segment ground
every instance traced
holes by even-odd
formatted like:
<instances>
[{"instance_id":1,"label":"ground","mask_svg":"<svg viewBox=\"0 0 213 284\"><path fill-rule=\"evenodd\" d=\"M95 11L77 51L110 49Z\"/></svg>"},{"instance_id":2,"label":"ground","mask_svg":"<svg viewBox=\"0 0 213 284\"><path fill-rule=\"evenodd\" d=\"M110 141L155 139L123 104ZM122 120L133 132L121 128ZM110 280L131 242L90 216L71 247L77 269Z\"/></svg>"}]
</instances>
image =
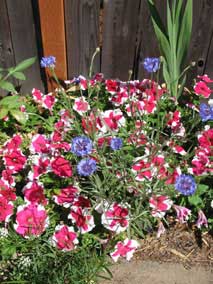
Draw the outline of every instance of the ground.
<instances>
[{"instance_id":1,"label":"ground","mask_svg":"<svg viewBox=\"0 0 213 284\"><path fill-rule=\"evenodd\" d=\"M177 225L157 239L156 236L150 236L145 240L141 240L141 246L133 260L129 262L122 260L118 263L114 265L110 269L113 275L113 279L109 281L107 280L102 281L101 284L126 284L130 283L137 284L213 284L213 247L212 249L213 240L211 235L207 233L200 233L200 231L183 226L179 226Z\"/></svg>"}]
</instances>

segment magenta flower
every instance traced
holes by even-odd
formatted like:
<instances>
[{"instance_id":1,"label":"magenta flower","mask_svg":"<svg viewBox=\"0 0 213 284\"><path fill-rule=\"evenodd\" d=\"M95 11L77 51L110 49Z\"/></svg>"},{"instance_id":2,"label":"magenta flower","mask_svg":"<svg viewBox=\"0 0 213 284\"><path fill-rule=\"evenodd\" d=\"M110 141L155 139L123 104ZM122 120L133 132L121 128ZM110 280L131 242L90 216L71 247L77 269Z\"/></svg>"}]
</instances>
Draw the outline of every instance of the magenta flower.
<instances>
[{"instance_id":1,"label":"magenta flower","mask_svg":"<svg viewBox=\"0 0 213 284\"><path fill-rule=\"evenodd\" d=\"M73 227L69 227L65 225L59 225L55 227L55 232L52 238L53 244L55 246L60 250L65 251L70 251L76 248L77 243L78 245L77 234L74 232L74 228Z\"/></svg>"},{"instance_id":2,"label":"magenta flower","mask_svg":"<svg viewBox=\"0 0 213 284\"><path fill-rule=\"evenodd\" d=\"M83 234L88 232L92 230L95 226L94 222L94 218L90 213L88 209L82 209L81 207L73 206L71 211L69 215L68 214L68 219L71 219L73 223L75 223L79 231Z\"/></svg>"},{"instance_id":3,"label":"magenta flower","mask_svg":"<svg viewBox=\"0 0 213 284\"><path fill-rule=\"evenodd\" d=\"M28 201L32 203L34 203L46 205L48 202L44 194L44 188L42 183L37 181L31 181L33 182L28 182L22 190L26 201Z\"/></svg>"},{"instance_id":4,"label":"magenta flower","mask_svg":"<svg viewBox=\"0 0 213 284\"><path fill-rule=\"evenodd\" d=\"M70 207L73 203L75 199L78 195L79 193L79 189L77 187L70 185L65 188L61 189L59 193L58 194L53 196L54 201L59 205L60 205L66 208Z\"/></svg>"},{"instance_id":5,"label":"magenta flower","mask_svg":"<svg viewBox=\"0 0 213 284\"><path fill-rule=\"evenodd\" d=\"M162 218L171 207L173 202L166 196L157 195L153 195L149 200L150 207L154 209L152 211L151 213L153 217Z\"/></svg>"},{"instance_id":6,"label":"magenta flower","mask_svg":"<svg viewBox=\"0 0 213 284\"><path fill-rule=\"evenodd\" d=\"M189 218L189 217L191 214L191 210L188 209L188 208L181 206L176 205L174 204L173 206L176 212L177 216L177 220L181 223L182 223L182 224L187 222Z\"/></svg>"},{"instance_id":7,"label":"magenta flower","mask_svg":"<svg viewBox=\"0 0 213 284\"><path fill-rule=\"evenodd\" d=\"M198 213L198 219L196 223L196 225L199 229L203 226L205 226L207 229L208 225L208 222L206 217L203 211L201 210L199 210Z\"/></svg>"},{"instance_id":8,"label":"magenta flower","mask_svg":"<svg viewBox=\"0 0 213 284\"><path fill-rule=\"evenodd\" d=\"M59 176L62 177L71 177L72 175L72 168L69 161L65 159L61 156L54 158L51 162L51 166L54 173Z\"/></svg>"},{"instance_id":9,"label":"magenta flower","mask_svg":"<svg viewBox=\"0 0 213 284\"><path fill-rule=\"evenodd\" d=\"M138 242L134 240L130 240L127 238L123 241L125 242L118 242L115 247L115 249L110 255L115 262L117 262L120 256L121 257L125 257L128 261L132 258L135 251L139 246L139 244Z\"/></svg>"},{"instance_id":10,"label":"magenta flower","mask_svg":"<svg viewBox=\"0 0 213 284\"><path fill-rule=\"evenodd\" d=\"M30 204L18 206L17 211L16 218L16 222L14 225L16 232L26 238L28 238L31 236L39 237L45 230L49 223L49 219L44 207L41 205L30 203Z\"/></svg>"},{"instance_id":11,"label":"magenta flower","mask_svg":"<svg viewBox=\"0 0 213 284\"><path fill-rule=\"evenodd\" d=\"M106 203L105 205L105 209L103 213L101 218L103 226L108 229L115 232L117 234L126 230L129 225L129 213L128 209L126 205L119 204L115 202L112 205L107 207Z\"/></svg>"},{"instance_id":12,"label":"magenta flower","mask_svg":"<svg viewBox=\"0 0 213 284\"><path fill-rule=\"evenodd\" d=\"M206 98L210 98L208 97L210 96L212 91L211 90L207 85L205 82L201 81L199 83L198 81L194 87L194 90L196 95L200 95Z\"/></svg>"},{"instance_id":13,"label":"magenta flower","mask_svg":"<svg viewBox=\"0 0 213 284\"><path fill-rule=\"evenodd\" d=\"M25 167L27 159L25 155L18 149L16 150L11 151L13 152L6 153L3 157L4 163L6 168L12 171L12 173L16 173L20 171Z\"/></svg>"},{"instance_id":14,"label":"magenta flower","mask_svg":"<svg viewBox=\"0 0 213 284\"><path fill-rule=\"evenodd\" d=\"M0 222L8 222L10 217L13 213L13 210L14 206L12 202L10 201L5 197L0 195Z\"/></svg>"},{"instance_id":15,"label":"magenta flower","mask_svg":"<svg viewBox=\"0 0 213 284\"><path fill-rule=\"evenodd\" d=\"M89 104L83 96L79 98L77 98L75 99L73 109L77 112L82 116L84 114L89 110L90 110L90 108Z\"/></svg>"},{"instance_id":16,"label":"magenta flower","mask_svg":"<svg viewBox=\"0 0 213 284\"><path fill-rule=\"evenodd\" d=\"M44 96L43 95L42 101L42 105L45 109L49 109L51 111L53 108L57 100L53 94L51 93L48 94Z\"/></svg>"},{"instance_id":17,"label":"magenta flower","mask_svg":"<svg viewBox=\"0 0 213 284\"><path fill-rule=\"evenodd\" d=\"M39 134L35 134L37 135L34 135L31 142L30 149L31 153L36 154L46 154L50 152L50 141L45 135Z\"/></svg>"}]
</instances>

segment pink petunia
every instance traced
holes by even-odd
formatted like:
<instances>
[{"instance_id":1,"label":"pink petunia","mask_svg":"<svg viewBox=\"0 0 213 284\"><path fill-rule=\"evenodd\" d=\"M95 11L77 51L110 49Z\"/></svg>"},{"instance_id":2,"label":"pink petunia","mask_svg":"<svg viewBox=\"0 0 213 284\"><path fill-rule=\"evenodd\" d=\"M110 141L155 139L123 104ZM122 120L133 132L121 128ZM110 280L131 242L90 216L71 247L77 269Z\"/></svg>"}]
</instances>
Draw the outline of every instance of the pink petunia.
<instances>
[{"instance_id":1,"label":"pink petunia","mask_svg":"<svg viewBox=\"0 0 213 284\"><path fill-rule=\"evenodd\" d=\"M208 222L206 217L203 211L201 210L199 210L198 213L198 219L196 223L196 225L199 229L203 226L205 226L207 229L208 225Z\"/></svg>"},{"instance_id":2,"label":"pink petunia","mask_svg":"<svg viewBox=\"0 0 213 284\"><path fill-rule=\"evenodd\" d=\"M95 226L94 222L94 218L91 214L88 209L83 209L80 207L73 206L69 215L68 214L68 219L71 219L73 223L75 223L77 227L81 234L87 233L88 232L92 230Z\"/></svg>"},{"instance_id":3,"label":"pink petunia","mask_svg":"<svg viewBox=\"0 0 213 284\"><path fill-rule=\"evenodd\" d=\"M0 196L0 222L8 222L10 217L13 213L13 210L14 206L12 202L10 201L5 197L1 195Z\"/></svg>"},{"instance_id":4,"label":"pink petunia","mask_svg":"<svg viewBox=\"0 0 213 284\"><path fill-rule=\"evenodd\" d=\"M116 133L119 129L120 128L124 126L126 121L120 109L115 109L113 110L108 110L100 114L100 121L98 121L97 126L98 127L100 131L104 132L104 133L110 130L111 131L115 131Z\"/></svg>"},{"instance_id":5,"label":"pink petunia","mask_svg":"<svg viewBox=\"0 0 213 284\"><path fill-rule=\"evenodd\" d=\"M194 90L196 95L200 95L206 98L210 98L208 97L210 96L212 91L211 90L207 85L206 82L200 81L201 82L197 82L194 87Z\"/></svg>"},{"instance_id":6,"label":"pink petunia","mask_svg":"<svg viewBox=\"0 0 213 284\"><path fill-rule=\"evenodd\" d=\"M3 157L4 162L6 169L8 169L13 173L17 173L21 171L25 167L27 160L26 156L19 150L17 149L18 150L14 150L9 153L6 153Z\"/></svg>"},{"instance_id":7,"label":"pink petunia","mask_svg":"<svg viewBox=\"0 0 213 284\"><path fill-rule=\"evenodd\" d=\"M213 80L210 79L207 74L202 75L204 76L197 76L198 78L207 83L212 83L213 81Z\"/></svg>"},{"instance_id":8,"label":"pink petunia","mask_svg":"<svg viewBox=\"0 0 213 284\"><path fill-rule=\"evenodd\" d=\"M152 195L152 196L149 200L150 207L152 208L152 212L151 213L153 217L162 218L171 207L173 203L167 196L159 195Z\"/></svg>"},{"instance_id":9,"label":"pink petunia","mask_svg":"<svg viewBox=\"0 0 213 284\"><path fill-rule=\"evenodd\" d=\"M37 181L31 181L33 182L29 182L24 186L23 191L22 189L25 199L26 200L32 203L36 203L44 205L47 205L48 202L44 194L44 188L42 183Z\"/></svg>"},{"instance_id":10,"label":"pink petunia","mask_svg":"<svg viewBox=\"0 0 213 284\"><path fill-rule=\"evenodd\" d=\"M89 104L84 97L79 97L81 98L76 98L74 102L73 109L77 112L82 116L84 114L89 110L90 110L90 108Z\"/></svg>"},{"instance_id":11,"label":"pink petunia","mask_svg":"<svg viewBox=\"0 0 213 284\"><path fill-rule=\"evenodd\" d=\"M13 201L16 200L17 196L16 195L16 190L15 188L10 186L7 182L2 179L0 179L0 195L4 197L9 201Z\"/></svg>"},{"instance_id":12,"label":"pink petunia","mask_svg":"<svg viewBox=\"0 0 213 284\"><path fill-rule=\"evenodd\" d=\"M76 248L76 246L78 243L77 235L75 232L73 227L69 227L65 225L57 225L55 229L55 232L52 238L53 244L55 246L60 250L65 251L70 251Z\"/></svg>"},{"instance_id":13,"label":"pink petunia","mask_svg":"<svg viewBox=\"0 0 213 284\"><path fill-rule=\"evenodd\" d=\"M45 135L39 134L33 135L31 143L30 148L31 153L36 154L46 154L50 152L50 141Z\"/></svg>"},{"instance_id":14,"label":"pink petunia","mask_svg":"<svg viewBox=\"0 0 213 284\"><path fill-rule=\"evenodd\" d=\"M71 177L72 175L72 167L69 161L62 157L63 156L58 156L60 157L53 158L51 162L51 167L53 172L57 175L61 177Z\"/></svg>"},{"instance_id":15,"label":"pink petunia","mask_svg":"<svg viewBox=\"0 0 213 284\"><path fill-rule=\"evenodd\" d=\"M104 227L118 234L124 231L128 228L129 224L129 214L128 207L124 205L120 204L119 204L115 202L108 208L105 208L105 209L101 217L102 223Z\"/></svg>"},{"instance_id":16,"label":"pink petunia","mask_svg":"<svg viewBox=\"0 0 213 284\"><path fill-rule=\"evenodd\" d=\"M16 222L14 225L16 232L26 238L28 238L31 236L39 237L45 230L47 226L48 227L49 223L49 219L44 207L41 205L30 203L30 204L18 206L17 211L16 218Z\"/></svg>"},{"instance_id":17,"label":"pink petunia","mask_svg":"<svg viewBox=\"0 0 213 284\"><path fill-rule=\"evenodd\" d=\"M151 165L151 163L146 160L148 159L141 157L136 158L134 163L132 167L132 172L135 173L136 177L134 178L138 181L143 181L147 179L150 180L152 179Z\"/></svg>"},{"instance_id":18,"label":"pink petunia","mask_svg":"<svg viewBox=\"0 0 213 284\"><path fill-rule=\"evenodd\" d=\"M5 152L10 152L18 149L20 146L22 142L22 137L18 134L14 134L16 135L12 135L14 136L4 144L3 148Z\"/></svg>"},{"instance_id":19,"label":"pink petunia","mask_svg":"<svg viewBox=\"0 0 213 284\"><path fill-rule=\"evenodd\" d=\"M32 95L35 102L37 103L41 103L42 101L43 96L44 96L42 92L39 90L34 88L32 91Z\"/></svg>"},{"instance_id":20,"label":"pink petunia","mask_svg":"<svg viewBox=\"0 0 213 284\"><path fill-rule=\"evenodd\" d=\"M76 187L72 185L70 185L65 188L61 189L59 193L58 194L53 196L54 201L59 205L60 205L66 208L70 207L73 203L76 197L77 197L79 193L79 189Z\"/></svg>"},{"instance_id":21,"label":"pink petunia","mask_svg":"<svg viewBox=\"0 0 213 284\"><path fill-rule=\"evenodd\" d=\"M33 157L32 166L32 171L29 172L28 177L30 180L34 180L39 178L41 175L45 174L51 170L50 165L50 159L44 155L36 155Z\"/></svg>"},{"instance_id":22,"label":"pink petunia","mask_svg":"<svg viewBox=\"0 0 213 284\"><path fill-rule=\"evenodd\" d=\"M139 243L137 241L126 238L124 241L125 242L118 242L115 247L115 249L110 255L115 262L117 262L120 256L121 257L125 257L128 261L132 258L135 251L139 246Z\"/></svg>"},{"instance_id":23,"label":"pink petunia","mask_svg":"<svg viewBox=\"0 0 213 284\"><path fill-rule=\"evenodd\" d=\"M173 207L175 209L177 216L177 220L182 224L187 222L189 218L189 217L191 214L191 210L188 209L188 208L181 206L179 206L174 204Z\"/></svg>"},{"instance_id":24,"label":"pink petunia","mask_svg":"<svg viewBox=\"0 0 213 284\"><path fill-rule=\"evenodd\" d=\"M44 96L43 95L42 102L42 106L45 108L50 110L50 112L53 108L57 100L53 94L51 93L48 94Z\"/></svg>"}]
</instances>

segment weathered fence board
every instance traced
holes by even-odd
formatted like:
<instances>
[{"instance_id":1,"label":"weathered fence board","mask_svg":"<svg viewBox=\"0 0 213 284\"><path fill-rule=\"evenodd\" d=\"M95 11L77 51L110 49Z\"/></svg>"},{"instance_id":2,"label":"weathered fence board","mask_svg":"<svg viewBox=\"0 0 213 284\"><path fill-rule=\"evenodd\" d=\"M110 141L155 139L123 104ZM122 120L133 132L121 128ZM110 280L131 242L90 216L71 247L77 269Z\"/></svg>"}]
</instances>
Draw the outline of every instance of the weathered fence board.
<instances>
[{"instance_id":1,"label":"weathered fence board","mask_svg":"<svg viewBox=\"0 0 213 284\"><path fill-rule=\"evenodd\" d=\"M65 36L64 13L64 0L50 0L48 1L38 0L39 6L40 15L41 29L43 44L43 48L44 56L48 56L52 55L56 57L56 72L58 77L63 80L67 78L67 73L66 50ZM51 84L49 84L49 89L51 89ZM49 77L50 75L48 72L47 74Z\"/></svg>"},{"instance_id":2,"label":"weathered fence board","mask_svg":"<svg viewBox=\"0 0 213 284\"><path fill-rule=\"evenodd\" d=\"M7 11L6 0L1 0L3 1L0 1L0 47L0 67L5 69L10 67L15 66L15 57L11 38L9 20ZM9 80L14 84L17 84L17 81L14 79ZM3 94L2 90L0 94Z\"/></svg>"},{"instance_id":3,"label":"weathered fence board","mask_svg":"<svg viewBox=\"0 0 213 284\"><path fill-rule=\"evenodd\" d=\"M136 37L137 29L138 12L140 3L140 0L104 0L104 17L103 40L102 61L101 70L105 75L105 77L117 77L122 80L127 80L129 75L128 76L128 71L133 69Z\"/></svg>"},{"instance_id":4,"label":"weathered fence board","mask_svg":"<svg viewBox=\"0 0 213 284\"><path fill-rule=\"evenodd\" d=\"M211 40L213 29L213 17L212 19L213 11L213 1L209 0L193 0L193 26L191 42L189 50L188 58L188 62L195 61L197 66L191 70L190 74L188 74L188 81L190 85L197 74L202 75L207 69L208 64L212 66L210 62L212 62L213 58L208 57L209 48ZM213 76L213 70L208 69L209 76ZM208 58L208 63L206 62Z\"/></svg>"},{"instance_id":5,"label":"weathered fence board","mask_svg":"<svg viewBox=\"0 0 213 284\"><path fill-rule=\"evenodd\" d=\"M99 24L100 0L65 0L65 13L66 33L67 51L68 73L69 78L81 74L87 76L89 75L89 69L92 56L99 44ZM100 54L98 54L95 59L93 69L95 73L100 72Z\"/></svg>"},{"instance_id":6,"label":"weathered fence board","mask_svg":"<svg viewBox=\"0 0 213 284\"><path fill-rule=\"evenodd\" d=\"M35 32L34 22L31 1L25 0L14 1L12 0L7 0L7 10L9 21L10 30L15 59L15 64L17 64L25 59L36 56L38 55L37 50L37 44ZM42 88L43 85L41 80L40 69L38 59L35 64L25 71L27 79L25 82L21 83L22 85L21 89L23 93L28 92L34 87Z\"/></svg>"},{"instance_id":7,"label":"weathered fence board","mask_svg":"<svg viewBox=\"0 0 213 284\"><path fill-rule=\"evenodd\" d=\"M6 68L16 64L23 60L32 56L53 55L57 58L56 71L59 78L63 80L81 74L88 76L91 59L96 47L101 46L101 51L94 61L93 72L104 72L106 78L112 77L127 80L129 76L128 71L133 70L133 78L141 79L148 76L143 67L142 63L145 57L159 56L160 53L151 20L147 0L34 0L21 0L17 1L11 0L0 0L0 65ZM189 52L187 64L193 61L197 63L196 67L189 73L188 80L189 85L192 84L192 80L198 74L208 73L213 78L213 0L193 0L194 10L192 37ZM29 91L33 87L42 88L42 84L39 65L39 61L26 72L27 80L23 85L22 91ZM166 16L166 0L155 0L158 9L165 22Z\"/></svg>"}]
</instances>

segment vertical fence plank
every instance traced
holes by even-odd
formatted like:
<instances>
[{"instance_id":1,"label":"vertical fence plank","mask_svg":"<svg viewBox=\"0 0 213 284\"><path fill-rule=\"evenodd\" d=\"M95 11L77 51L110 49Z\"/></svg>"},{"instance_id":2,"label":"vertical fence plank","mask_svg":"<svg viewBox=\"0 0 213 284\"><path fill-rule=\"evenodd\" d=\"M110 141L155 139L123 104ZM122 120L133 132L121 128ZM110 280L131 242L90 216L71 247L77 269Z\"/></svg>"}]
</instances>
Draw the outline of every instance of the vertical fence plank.
<instances>
[{"instance_id":1,"label":"vertical fence plank","mask_svg":"<svg viewBox=\"0 0 213 284\"><path fill-rule=\"evenodd\" d=\"M65 0L65 15L66 31L67 53L68 71L68 75L70 78L79 74L86 76L88 76L90 64L92 56L99 44L99 24L100 0ZM100 72L100 54L98 54L94 62L93 69L94 72Z\"/></svg>"},{"instance_id":2,"label":"vertical fence plank","mask_svg":"<svg viewBox=\"0 0 213 284\"><path fill-rule=\"evenodd\" d=\"M65 34L64 15L64 0L48 0L50 1L39 0L39 7L41 27L43 50L44 56L49 56L51 55L56 57L56 66L55 70L58 78L62 80L67 79L67 75L66 52ZM51 86L52 81L49 81L48 83L49 90L53 88L53 85ZM50 75L47 70L48 78Z\"/></svg>"},{"instance_id":3,"label":"vertical fence plank","mask_svg":"<svg viewBox=\"0 0 213 284\"><path fill-rule=\"evenodd\" d=\"M104 16L103 39L102 62L101 70L105 75L107 77L117 77L123 80L128 80L128 71L133 68L136 37L138 16L138 12L140 0L104 0Z\"/></svg>"},{"instance_id":4,"label":"vertical fence plank","mask_svg":"<svg viewBox=\"0 0 213 284\"><path fill-rule=\"evenodd\" d=\"M6 0L1 0L3 1L0 1L0 47L0 67L5 69L10 67L15 66L15 59L14 52L12 44L10 29L8 13L7 14L7 9ZM9 80L16 86L18 82L13 78ZM1 95L6 93L1 90L0 96Z\"/></svg>"},{"instance_id":5,"label":"vertical fence plank","mask_svg":"<svg viewBox=\"0 0 213 284\"><path fill-rule=\"evenodd\" d=\"M6 0L7 6L11 32L12 44L14 49L15 59L15 63L17 64L25 59L38 55L37 46L33 16L32 10L31 1L27 0L18 0L20 1ZM40 70L38 59L35 64L25 71L27 79L22 85L21 92L29 92L34 87L41 88L42 90L43 86L41 79Z\"/></svg>"},{"instance_id":6,"label":"vertical fence plank","mask_svg":"<svg viewBox=\"0 0 213 284\"><path fill-rule=\"evenodd\" d=\"M213 60L212 58L208 57L208 53L212 35L213 29L213 22L212 18L213 12L213 1L205 0L193 0L193 28L191 42L189 51L188 62L192 61L196 61L196 67L192 69L188 76L188 84L192 84L193 78L195 78L197 74L203 74L205 70L205 66L208 65L207 58L209 62Z\"/></svg>"},{"instance_id":7,"label":"vertical fence plank","mask_svg":"<svg viewBox=\"0 0 213 284\"><path fill-rule=\"evenodd\" d=\"M0 67L5 68L7 68L15 65L15 60L13 48L11 38L10 27L8 15L7 11L6 0L1 0L3 1L0 1L0 46Z\"/></svg>"}]
</instances>

